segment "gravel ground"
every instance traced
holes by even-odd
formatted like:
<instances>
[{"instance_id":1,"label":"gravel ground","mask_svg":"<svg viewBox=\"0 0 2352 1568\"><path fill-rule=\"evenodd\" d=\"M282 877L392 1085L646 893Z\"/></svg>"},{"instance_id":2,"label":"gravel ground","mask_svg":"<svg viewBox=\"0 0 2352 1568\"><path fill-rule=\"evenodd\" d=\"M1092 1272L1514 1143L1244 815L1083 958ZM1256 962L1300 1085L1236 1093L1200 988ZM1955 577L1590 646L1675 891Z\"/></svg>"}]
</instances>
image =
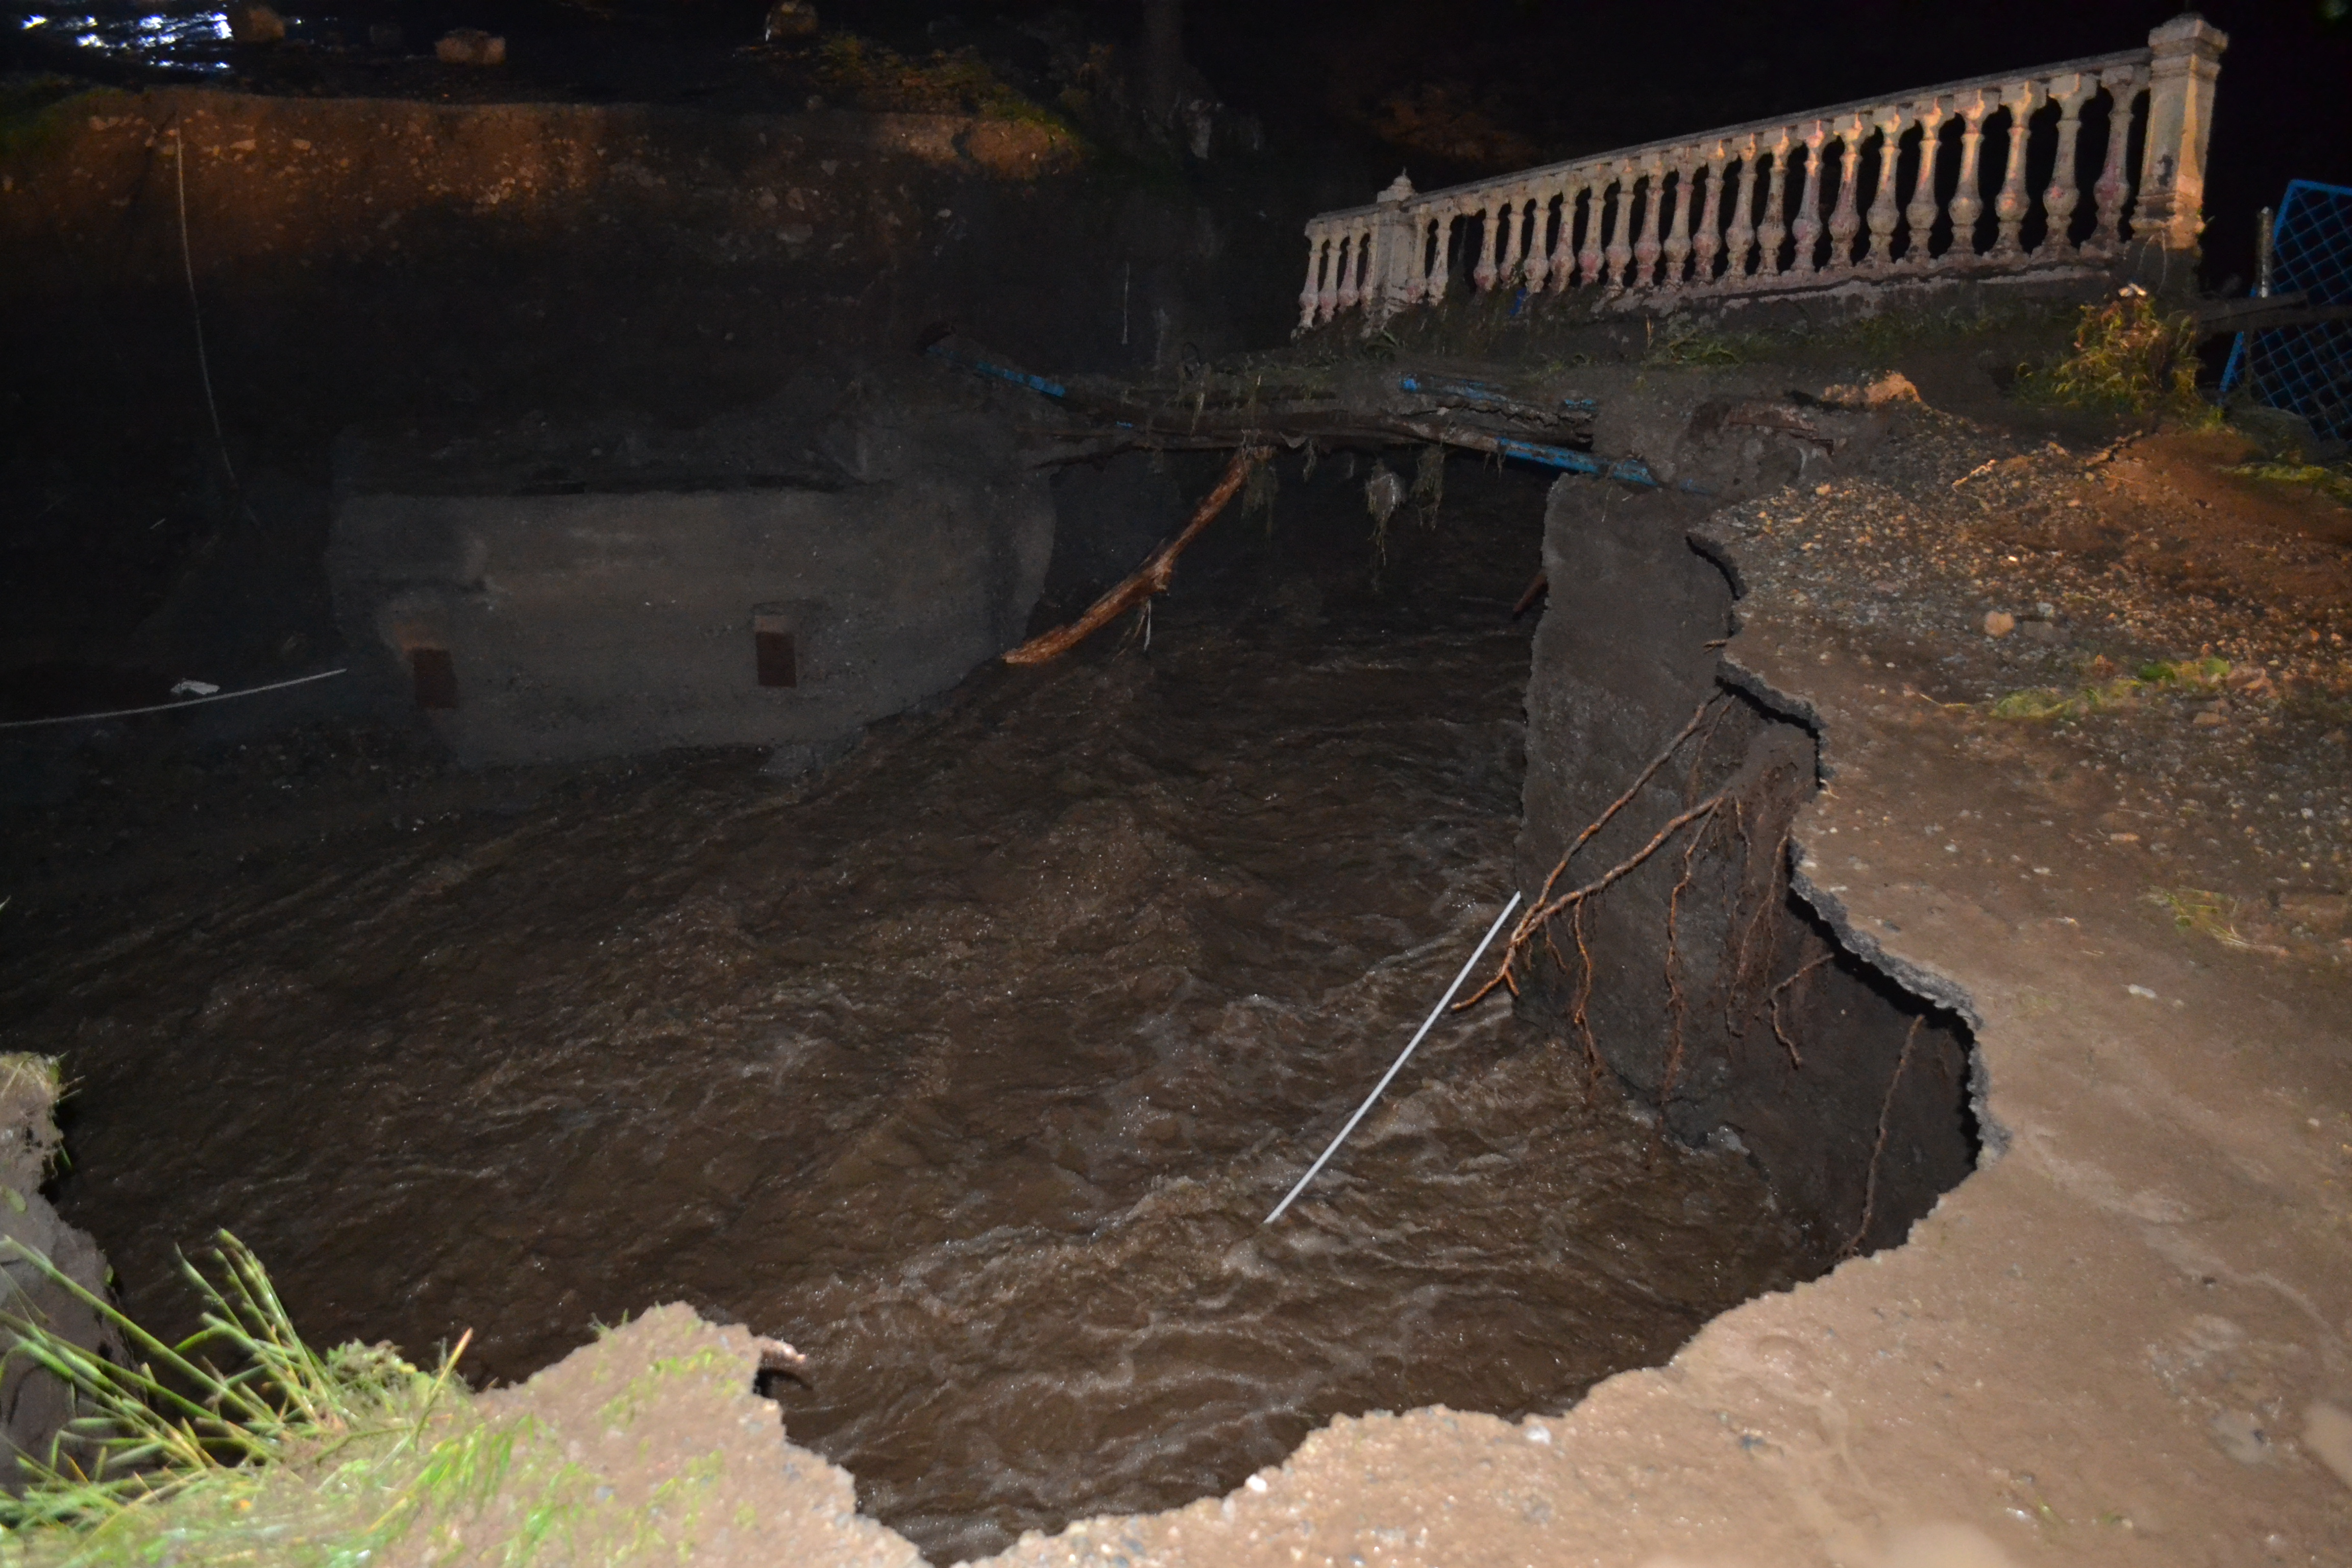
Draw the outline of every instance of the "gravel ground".
<instances>
[{"instance_id":1,"label":"gravel ground","mask_svg":"<svg viewBox=\"0 0 2352 1568\"><path fill-rule=\"evenodd\" d=\"M2252 454L2232 433L2155 432L2104 448L2074 449L1922 408L1910 410L1855 478L1792 489L1731 510L1716 524L1758 586L1776 586L1894 683L1888 693L1965 714L1972 742L2037 771L2050 796L2082 807L2082 833L2145 852L2151 896L2218 941L2344 963L2352 958L2346 895L2352 872L2352 510L2306 488L2229 473Z\"/></svg>"}]
</instances>

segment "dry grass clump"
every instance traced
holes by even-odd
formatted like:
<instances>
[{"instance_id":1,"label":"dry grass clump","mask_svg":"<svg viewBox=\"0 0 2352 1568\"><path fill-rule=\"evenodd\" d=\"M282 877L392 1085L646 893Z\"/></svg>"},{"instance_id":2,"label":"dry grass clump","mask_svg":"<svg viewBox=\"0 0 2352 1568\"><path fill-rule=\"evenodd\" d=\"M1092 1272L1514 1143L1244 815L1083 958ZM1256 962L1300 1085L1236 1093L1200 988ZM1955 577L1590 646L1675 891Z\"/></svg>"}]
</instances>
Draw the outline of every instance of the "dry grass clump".
<instances>
[{"instance_id":1,"label":"dry grass clump","mask_svg":"<svg viewBox=\"0 0 2352 1568\"><path fill-rule=\"evenodd\" d=\"M2134 414L2168 413L2203 419L2212 413L2196 391L2195 323L2189 312L2163 312L2144 290L2130 285L2112 301L2082 309L2070 353L2050 364L2020 368L2016 394L2027 401Z\"/></svg>"},{"instance_id":2,"label":"dry grass clump","mask_svg":"<svg viewBox=\"0 0 2352 1568\"><path fill-rule=\"evenodd\" d=\"M1661 332L1654 322L1650 324L1642 363L1650 367L1738 364L1766 356L1773 345L1763 334L1732 332L1698 322L1668 322L1666 331Z\"/></svg>"}]
</instances>

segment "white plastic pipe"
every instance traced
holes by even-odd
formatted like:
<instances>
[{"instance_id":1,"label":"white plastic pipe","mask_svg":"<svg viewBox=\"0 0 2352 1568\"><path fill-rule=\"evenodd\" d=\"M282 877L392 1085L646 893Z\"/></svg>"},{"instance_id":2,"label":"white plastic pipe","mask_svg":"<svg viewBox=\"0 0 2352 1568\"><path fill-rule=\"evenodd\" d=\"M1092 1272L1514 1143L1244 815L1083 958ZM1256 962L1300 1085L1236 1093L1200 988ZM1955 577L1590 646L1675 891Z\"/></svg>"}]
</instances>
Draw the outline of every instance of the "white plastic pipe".
<instances>
[{"instance_id":1,"label":"white plastic pipe","mask_svg":"<svg viewBox=\"0 0 2352 1568\"><path fill-rule=\"evenodd\" d=\"M1321 1170L1375 1103L1433 1027L1500 931L1522 901L1522 894L1516 892L1403 1051L1318 1158L1262 1223L1268 1226L1278 1220Z\"/></svg>"},{"instance_id":2,"label":"white plastic pipe","mask_svg":"<svg viewBox=\"0 0 2352 1568\"><path fill-rule=\"evenodd\" d=\"M216 691L172 702L70 715L0 722L0 731L90 721L182 710L299 686L347 673L347 666L235 691Z\"/></svg>"}]
</instances>

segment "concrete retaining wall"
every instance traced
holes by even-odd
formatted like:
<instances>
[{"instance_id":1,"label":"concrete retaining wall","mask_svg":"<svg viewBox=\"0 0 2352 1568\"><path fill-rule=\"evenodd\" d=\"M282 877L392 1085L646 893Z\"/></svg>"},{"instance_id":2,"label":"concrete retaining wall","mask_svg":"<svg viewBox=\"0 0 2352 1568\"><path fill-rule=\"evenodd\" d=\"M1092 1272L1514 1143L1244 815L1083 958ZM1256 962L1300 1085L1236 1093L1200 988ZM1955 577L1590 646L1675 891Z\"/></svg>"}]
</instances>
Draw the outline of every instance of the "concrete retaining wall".
<instances>
[{"instance_id":1,"label":"concrete retaining wall","mask_svg":"<svg viewBox=\"0 0 2352 1568\"><path fill-rule=\"evenodd\" d=\"M1055 533L1049 486L1016 463L995 422L938 388L902 387L885 415L838 418L795 451L790 429L779 429L763 474L705 444L699 476L674 442L665 462L563 462L572 447L603 454L578 433L455 450L424 436L355 438L343 446L329 563L341 633L383 705L415 707L464 763L488 764L563 760L691 745L752 744L782 747L785 768L820 759L872 721L942 691L1019 639L1043 583Z\"/></svg>"}]
</instances>

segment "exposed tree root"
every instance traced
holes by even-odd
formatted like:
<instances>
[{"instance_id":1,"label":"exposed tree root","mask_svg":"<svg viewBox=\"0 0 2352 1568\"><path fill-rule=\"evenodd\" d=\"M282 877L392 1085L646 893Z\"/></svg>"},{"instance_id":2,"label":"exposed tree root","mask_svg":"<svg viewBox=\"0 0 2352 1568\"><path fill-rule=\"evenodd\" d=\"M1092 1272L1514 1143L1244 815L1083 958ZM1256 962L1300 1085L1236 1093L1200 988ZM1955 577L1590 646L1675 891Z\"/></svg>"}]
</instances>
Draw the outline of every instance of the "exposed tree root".
<instances>
[{"instance_id":1,"label":"exposed tree root","mask_svg":"<svg viewBox=\"0 0 2352 1568\"><path fill-rule=\"evenodd\" d=\"M1838 949L1832 948L1806 963L1770 989L1767 1000L1773 1031L1776 1038L1789 1053L1793 1067L1802 1068L1802 1058L1797 1044L1783 1029L1780 1014L1780 994L1814 971L1833 961L1838 954Z\"/></svg>"},{"instance_id":2,"label":"exposed tree root","mask_svg":"<svg viewBox=\"0 0 2352 1568\"><path fill-rule=\"evenodd\" d=\"M1883 1102L1876 1138L1866 1174L1864 1209L1856 1228L1840 1253L1841 1258L1855 1257L1874 1216L1875 1193L1880 1164L1889 1135L1893 1105L1925 1015L1915 1016L1907 1031Z\"/></svg>"},{"instance_id":3,"label":"exposed tree root","mask_svg":"<svg viewBox=\"0 0 2352 1568\"><path fill-rule=\"evenodd\" d=\"M1514 966L1528 942L1553 919L1591 899L1636 868L1688 825L1712 814L1727 797L1720 793L1669 820L1644 847L1593 880L1542 903L1521 919L1507 943L1506 955L1494 976L1472 996L1456 1005L1455 1011L1470 1007L1497 987L1507 985L1517 994Z\"/></svg>"},{"instance_id":4,"label":"exposed tree root","mask_svg":"<svg viewBox=\"0 0 2352 1568\"><path fill-rule=\"evenodd\" d=\"M1597 1089L1603 1065L1588 1016L1588 1008L1594 984L1594 970L1583 931L1584 906L1580 902L1571 912L1570 929L1581 966L1580 984L1570 1010L1570 1025L1577 1031L1586 1058L1588 1072L1588 1095Z\"/></svg>"},{"instance_id":5,"label":"exposed tree root","mask_svg":"<svg viewBox=\"0 0 2352 1568\"><path fill-rule=\"evenodd\" d=\"M1680 875L1670 894L1666 928L1665 983L1667 986L1670 1042L1661 1076L1658 1096L1661 1131L1664 1127L1664 1114L1670 1102L1682 1061L1687 1005L1681 984L1679 944L1679 910L1681 899L1694 879L1697 853L1704 846L1714 821L1711 809L1685 845Z\"/></svg>"},{"instance_id":6,"label":"exposed tree root","mask_svg":"<svg viewBox=\"0 0 2352 1568\"><path fill-rule=\"evenodd\" d=\"M1686 723L1624 792L1574 839L1548 876L1538 895L1514 928L1496 973L1477 992L1456 1005L1456 1010L1467 1009L1500 986L1517 995L1516 966L1530 942L1557 915L1572 910L1643 862L1679 828L1721 804L1721 795L1670 822L1649 845L1595 881L1555 898L1554 893L1575 855L1627 805L1725 699L1720 691L1708 694ZM1580 929L1578 933L1580 950L1582 946Z\"/></svg>"},{"instance_id":7,"label":"exposed tree root","mask_svg":"<svg viewBox=\"0 0 2352 1568\"><path fill-rule=\"evenodd\" d=\"M1630 803L1705 720L1710 709L1724 699L1720 692L1714 692L1705 699L1685 727L1615 801L1570 845L1549 877L1534 905L1538 909L1551 897L1552 889L1567 870L1570 859L1583 845L1603 829L1618 812Z\"/></svg>"}]
</instances>

